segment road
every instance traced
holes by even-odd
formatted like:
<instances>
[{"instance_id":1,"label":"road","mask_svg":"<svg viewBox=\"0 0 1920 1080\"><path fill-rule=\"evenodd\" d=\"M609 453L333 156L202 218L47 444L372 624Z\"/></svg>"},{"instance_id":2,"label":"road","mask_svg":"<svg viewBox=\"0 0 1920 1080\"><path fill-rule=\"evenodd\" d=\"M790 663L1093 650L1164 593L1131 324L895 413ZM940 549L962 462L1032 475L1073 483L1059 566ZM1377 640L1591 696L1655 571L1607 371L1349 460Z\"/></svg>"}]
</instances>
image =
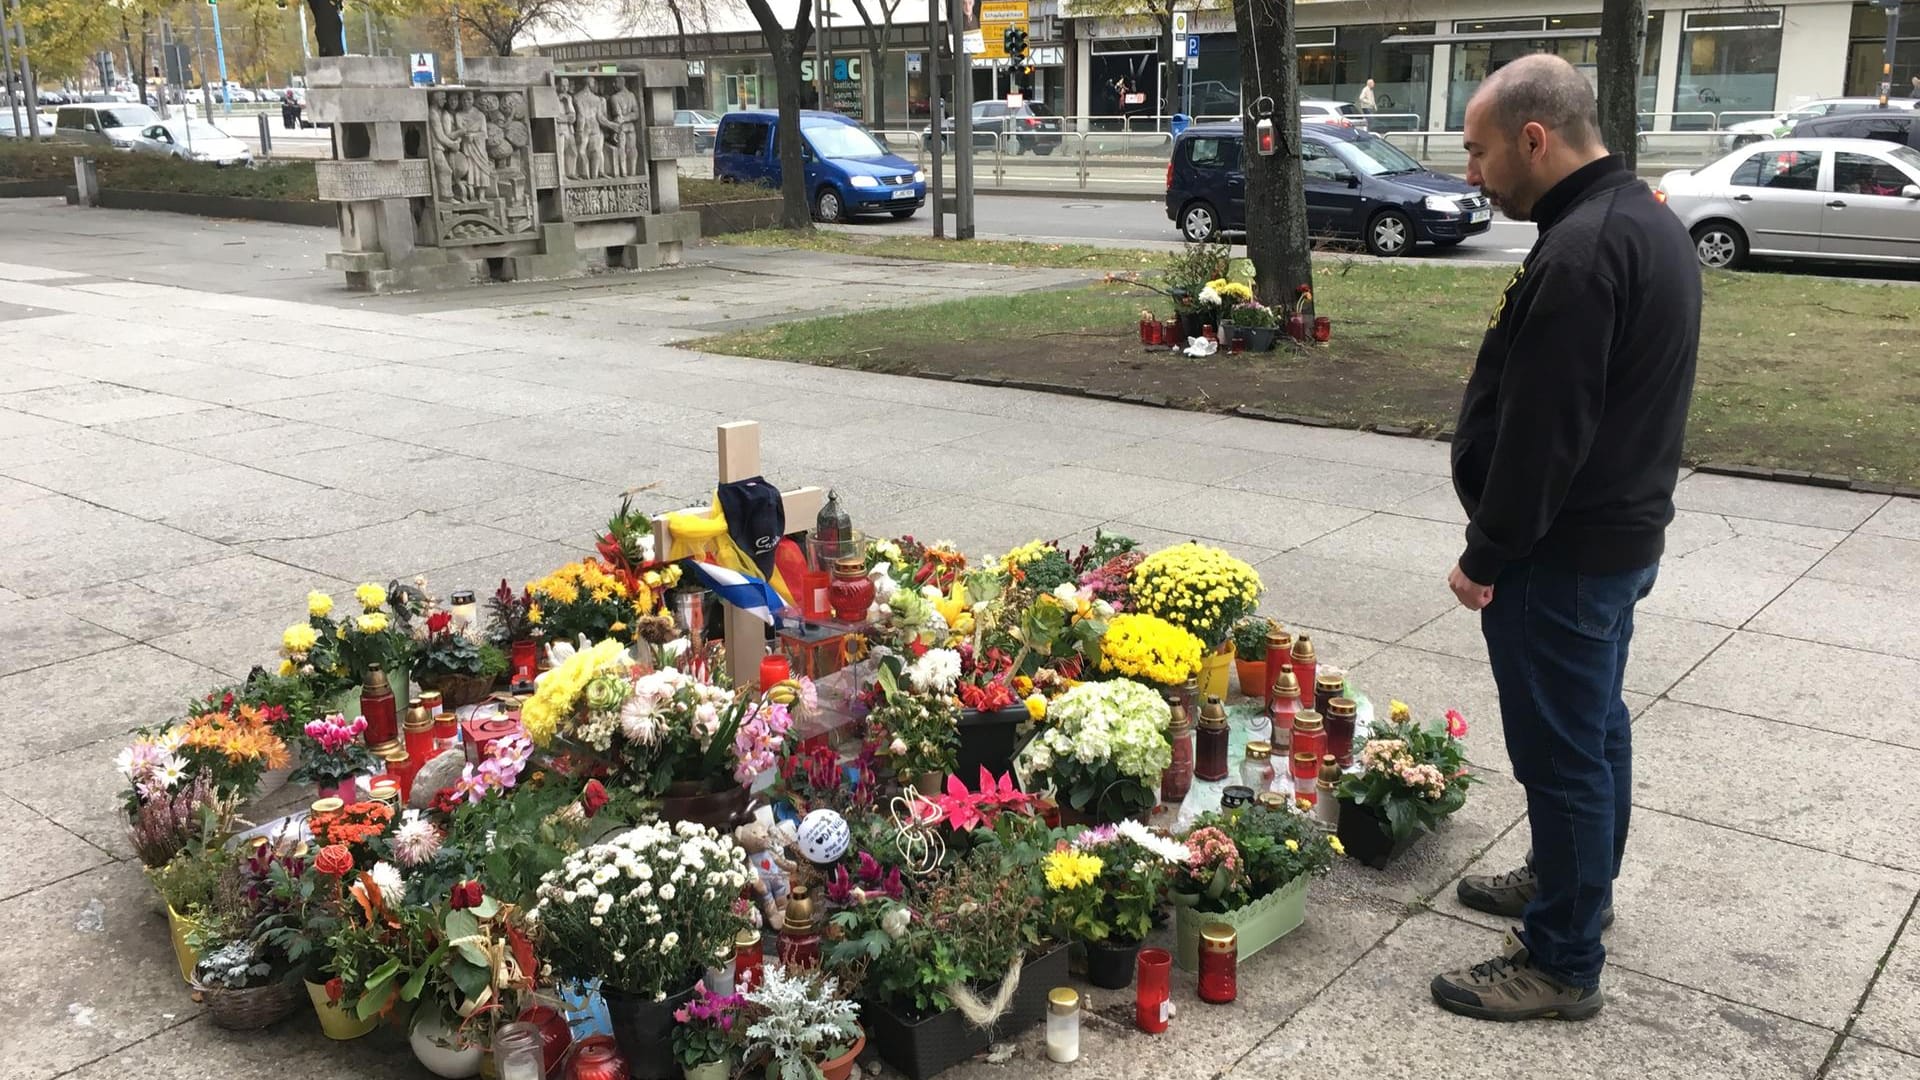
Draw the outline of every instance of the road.
<instances>
[{"instance_id":1,"label":"road","mask_svg":"<svg viewBox=\"0 0 1920 1080\"><path fill-rule=\"evenodd\" d=\"M1084 195L1073 197L993 195L976 195L976 231L983 238L1081 243L1108 246L1179 248L1180 237L1167 217L1163 202ZM1446 252L1426 245L1418 248L1417 258L1449 262L1518 262L1531 245L1537 232L1532 225L1495 218L1492 228ZM895 233L925 235L931 231L930 214L926 211L903 222L884 217L862 218L844 228L859 233Z\"/></svg>"}]
</instances>

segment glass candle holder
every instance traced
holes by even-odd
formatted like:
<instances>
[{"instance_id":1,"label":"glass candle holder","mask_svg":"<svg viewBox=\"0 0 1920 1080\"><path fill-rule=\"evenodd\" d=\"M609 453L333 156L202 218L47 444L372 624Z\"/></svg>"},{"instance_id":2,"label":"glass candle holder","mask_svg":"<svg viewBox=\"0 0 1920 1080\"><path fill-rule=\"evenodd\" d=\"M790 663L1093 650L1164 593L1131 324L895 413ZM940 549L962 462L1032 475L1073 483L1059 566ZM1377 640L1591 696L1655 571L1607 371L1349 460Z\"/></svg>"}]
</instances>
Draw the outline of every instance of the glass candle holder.
<instances>
[{"instance_id":1,"label":"glass candle holder","mask_svg":"<svg viewBox=\"0 0 1920 1080\"><path fill-rule=\"evenodd\" d=\"M1328 751L1327 735L1323 719L1319 713L1313 710L1303 710L1296 714L1294 722L1291 748L1294 753L1307 753L1316 761Z\"/></svg>"},{"instance_id":2,"label":"glass candle holder","mask_svg":"<svg viewBox=\"0 0 1920 1080\"><path fill-rule=\"evenodd\" d=\"M1139 320L1138 329L1140 344L1155 344L1158 340L1158 321L1149 316L1144 316Z\"/></svg>"},{"instance_id":3,"label":"glass candle holder","mask_svg":"<svg viewBox=\"0 0 1920 1080\"><path fill-rule=\"evenodd\" d=\"M1347 697L1337 696L1326 702L1325 711L1323 715L1327 740L1326 753L1336 758L1342 767L1351 763L1358 709L1357 702Z\"/></svg>"},{"instance_id":4,"label":"glass candle holder","mask_svg":"<svg viewBox=\"0 0 1920 1080\"><path fill-rule=\"evenodd\" d=\"M1317 343L1329 343L1331 336L1331 322L1329 317L1323 316L1317 316L1313 323L1313 340Z\"/></svg>"},{"instance_id":5,"label":"glass candle holder","mask_svg":"<svg viewBox=\"0 0 1920 1080\"><path fill-rule=\"evenodd\" d=\"M760 692L764 694L780 683L792 678L792 668L789 658L781 652L771 652L762 657L759 666L758 680Z\"/></svg>"},{"instance_id":6,"label":"glass candle holder","mask_svg":"<svg viewBox=\"0 0 1920 1080\"><path fill-rule=\"evenodd\" d=\"M1310 753L1296 752L1293 757L1292 770L1295 799L1312 806L1317 799L1318 759Z\"/></svg>"},{"instance_id":7,"label":"glass candle holder","mask_svg":"<svg viewBox=\"0 0 1920 1080\"><path fill-rule=\"evenodd\" d=\"M540 1028L533 1023L514 1021L501 1026L495 1034L492 1046L498 1080L544 1080L546 1070L544 1041Z\"/></svg>"},{"instance_id":8,"label":"glass candle holder","mask_svg":"<svg viewBox=\"0 0 1920 1080\"><path fill-rule=\"evenodd\" d=\"M1240 767L1241 782L1256 793L1267 790L1272 780L1270 763L1271 747L1269 743L1263 740L1249 740L1245 746L1245 754Z\"/></svg>"},{"instance_id":9,"label":"glass candle holder","mask_svg":"<svg viewBox=\"0 0 1920 1080\"><path fill-rule=\"evenodd\" d=\"M1223 923L1213 923L1203 927L1200 934L1199 953L1198 993L1201 1000L1213 1004L1225 1004L1233 1002L1237 996L1237 934L1233 927Z\"/></svg>"},{"instance_id":10,"label":"glass candle holder","mask_svg":"<svg viewBox=\"0 0 1920 1080\"><path fill-rule=\"evenodd\" d=\"M1168 735L1171 752L1171 764L1162 772L1160 795L1162 802L1170 804L1182 801L1190 790L1194 775L1195 751L1195 735L1193 726L1176 695L1169 695L1171 718Z\"/></svg>"},{"instance_id":11,"label":"glass candle holder","mask_svg":"<svg viewBox=\"0 0 1920 1080\"><path fill-rule=\"evenodd\" d=\"M734 987L736 993L743 993L759 984L763 970L765 956L763 939L759 930L745 929L738 933L735 940Z\"/></svg>"},{"instance_id":12,"label":"glass candle holder","mask_svg":"<svg viewBox=\"0 0 1920 1080\"><path fill-rule=\"evenodd\" d=\"M1057 1063L1069 1063L1077 1060L1079 1053L1080 1027L1080 995L1072 987L1060 987L1050 991L1046 1031L1047 1052L1049 1059Z\"/></svg>"},{"instance_id":13,"label":"glass candle holder","mask_svg":"<svg viewBox=\"0 0 1920 1080\"><path fill-rule=\"evenodd\" d=\"M1167 950L1156 948L1144 948L1139 952L1137 961L1136 1000L1136 1025L1142 1031L1153 1035L1167 1031L1173 1008L1170 998L1170 974L1173 958Z\"/></svg>"}]
</instances>

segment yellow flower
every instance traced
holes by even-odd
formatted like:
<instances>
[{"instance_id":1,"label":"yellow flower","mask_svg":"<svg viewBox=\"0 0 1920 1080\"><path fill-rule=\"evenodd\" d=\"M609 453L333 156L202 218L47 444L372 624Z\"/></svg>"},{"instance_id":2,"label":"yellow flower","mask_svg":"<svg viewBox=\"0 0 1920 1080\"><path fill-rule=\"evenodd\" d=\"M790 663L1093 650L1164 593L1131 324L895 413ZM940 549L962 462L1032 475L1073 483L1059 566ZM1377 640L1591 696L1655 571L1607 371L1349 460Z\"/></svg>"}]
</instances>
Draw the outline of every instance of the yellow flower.
<instances>
[{"instance_id":1,"label":"yellow flower","mask_svg":"<svg viewBox=\"0 0 1920 1080\"><path fill-rule=\"evenodd\" d=\"M309 624L295 624L288 627L283 633L282 647L287 654L304 654L312 650L317 642L317 633Z\"/></svg>"},{"instance_id":2,"label":"yellow flower","mask_svg":"<svg viewBox=\"0 0 1920 1080\"><path fill-rule=\"evenodd\" d=\"M529 604L528 611L528 619L531 624L537 625L541 623L543 619L543 614L539 604Z\"/></svg>"},{"instance_id":3,"label":"yellow flower","mask_svg":"<svg viewBox=\"0 0 1920 1080\"><path fill-rule=\"evenodd\" d=\"M1331 848L1335 854L1344 856L1346 852L1344 847L1337 835L1331 835L1327 838Z\"/></svg>"},{"instance_id":4,"label":"yellow flower","mask_svg":"<svg viewBox=\"0 0 1920 1080\"><path fill-rule=\"evenodd\" d=\"M371 612L385 605L387 598L387 592L383 587L372 583L364 583L356 588L355 595L366 611Z\"/></svg>"},{"instance_id":5,"label":"yellow flower","mask_svg":"<svg viewBox=\"0 0 1920 1080\"><path fill-rule=\"evenodd\" d=\"M1045 878L1049 888L1058 891L1068 890L1094 882L1104 865L1099 857L1088 853L1068 848L1053 851L1046 856L1043 863Z\"/></svg>"},{"instance_id":6,"label":"yellow flower","mask_svg":"<svg viewBox=\"0 0 1920 1080\"><path fill-rule=\"evenodd\" d=\"M297 670L291 659L283 659L279 665L278 674L283 677L292 676Z\"/></svg>"},{"instance_id":7,"label":"yellow flower","mask_svg":"<svg viewBox=\"0 0 1920 1080\"><path fill-rule=\"evenodd\" d=\"M364 634L377 634L386 631L390 625L390 620L386 614L379 612L369 612L356 617L355 624L357 629Z\"/></svg>"},{"instance_id":8,"label":"yellow flower","mask_svg":"<svg viewBox=\"0 0 1920 1080\"><path fill-rule=\"evenodd\" d=\"M1025 701L1026 708L1031 719L1037 721L1043 719L1047 710L1047 702L1044 696L1036 693L1027 697Z\"/></svg>"},{"instance_id":9,"label":"yellow flower","mask_svg":"<svg viewBox=\"0 0 1920 1080\"><path fill-rule=\"evenodd\" d=\"M1300 848L1299 841L1290 838L1285 841L1285 848L1290 852L1298 852Z\"/></svg>"},{"instance_id":10,"label":"yellow flower","mask_svg":"<svg viewBox=\"0 0 1920 1080\"><path fill-rule=\"evenodd\" d=\"M316 590L309 592L307 599L309 613L311 617L325 618L330 614L333 608L333 600L327 593Z\"/></svg>"}]
</instances>

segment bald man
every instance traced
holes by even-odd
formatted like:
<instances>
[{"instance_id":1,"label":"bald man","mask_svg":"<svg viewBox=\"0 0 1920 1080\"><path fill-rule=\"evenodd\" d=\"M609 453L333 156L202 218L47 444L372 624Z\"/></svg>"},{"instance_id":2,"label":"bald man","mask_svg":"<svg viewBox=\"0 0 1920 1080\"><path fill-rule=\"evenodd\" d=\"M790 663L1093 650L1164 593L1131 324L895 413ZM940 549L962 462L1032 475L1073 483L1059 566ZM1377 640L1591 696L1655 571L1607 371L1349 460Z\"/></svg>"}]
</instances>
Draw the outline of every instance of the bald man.
<instances>
[{"instance_id":1,"label":"bald man","mask_svg":"<svg viewBox=\"0 0 1920 1080\"><path fill-rule=\"evenodd\" d=\"M1520 58L1489 76L1470 103L1464 124L1469 177L1509 218L1536 223L1539 237L1495 305L1464 396L1451 450L1454 485L1470 522L1448 585L1462 606L1480 613L1514 776L1525 788L1533 846L1526 865L1501 874L1468 876L1457 890L1465 905L1521 921L1492 960L1433 979L1432 995L1444 1009L1488 1020L1587 1019L1602 1009L1603 928L1612 921L1612 887L1624 853L1631 799L1630 717L1621 694L1636 604L1653 586L1669 523L1696 363L1702 286L1692 244L1680 221L1599 140L1594 94L1586 78L1556 55Z\"/></svg>"}]
</instances>

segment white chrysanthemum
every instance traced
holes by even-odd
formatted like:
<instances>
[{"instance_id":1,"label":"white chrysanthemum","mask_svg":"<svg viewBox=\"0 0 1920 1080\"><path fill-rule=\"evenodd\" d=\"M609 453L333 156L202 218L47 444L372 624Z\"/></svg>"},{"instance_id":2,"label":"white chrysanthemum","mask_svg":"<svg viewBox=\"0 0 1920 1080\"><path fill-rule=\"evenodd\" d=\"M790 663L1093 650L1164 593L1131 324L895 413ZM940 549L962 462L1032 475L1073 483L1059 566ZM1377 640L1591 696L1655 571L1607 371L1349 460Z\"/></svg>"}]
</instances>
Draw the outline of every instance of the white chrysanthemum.
<instances>
[{"instance_id":1,"label":"white chrysanthemum","mask_svg":"<svg viewBox=\"0 0 1920 1080\"><path fill-rule=\"evenodd\" d=\"M409 809L404 813L400 824L395 831L392 842L395 857L406 867L417 867L431 861L440 849L441 841L439 830L416 809Z\"/></svg>"},{"instance_id":2,"label":"white chrysanthemum","mask_svg":"<svg viewBox=\"0 0 1920 1080\"><path fill-rule=\"evenodd\" d=\"M905 674L916 692L925 693L947 694L952 692L961 674L961 656L956 650L942 648L929 650L907 668Z\"/></svg>"},{"instance_id":3,"label":"white chrysanthemum","mask_svg":"<svg viewBox=\"0 0 1920 1080\"><path fill-rule=\"evenodd\" d=\"M368 873L380 893L382 901L389 907L397 907L404 903L406 888L404 879L400 870L387 862L381 861L375 863Z\"/></svg>"}]
</instances>

